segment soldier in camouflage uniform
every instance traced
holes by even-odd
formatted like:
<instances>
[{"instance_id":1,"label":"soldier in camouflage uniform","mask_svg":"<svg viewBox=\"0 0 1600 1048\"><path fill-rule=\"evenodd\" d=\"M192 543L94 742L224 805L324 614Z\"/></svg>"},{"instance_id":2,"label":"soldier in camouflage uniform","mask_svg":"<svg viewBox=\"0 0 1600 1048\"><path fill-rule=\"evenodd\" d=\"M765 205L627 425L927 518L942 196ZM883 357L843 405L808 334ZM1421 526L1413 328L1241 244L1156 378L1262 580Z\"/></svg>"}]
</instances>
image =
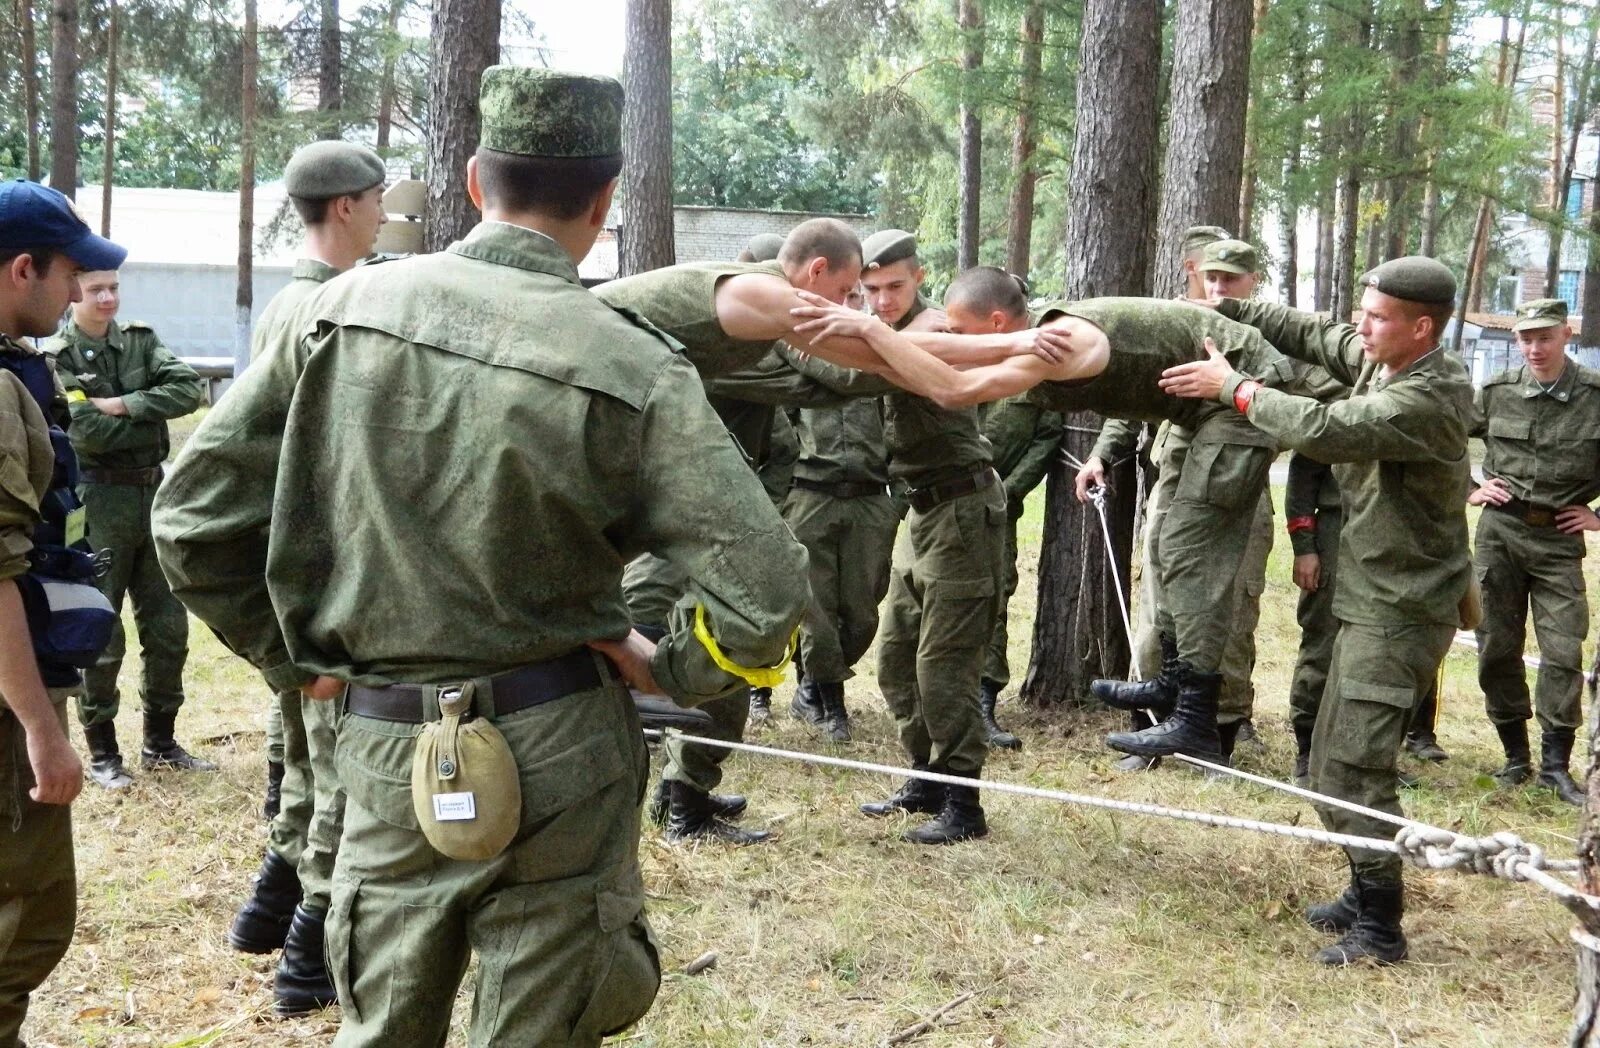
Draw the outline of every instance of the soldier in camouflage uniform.
<instances>
[{"instance_id":1,"label":"soldier in camouflage uniform","mask_svg":"<svg viewBox=\"0 0 1600 1048\"><path fill-rule=\"evenodd\" d=\"M1299 591L1296 618L1302 634L1289 691L1290 722L1297 746L1292 778L1297 786L1309 786L1309 765L1313 730L1324 692L1339 624L1333 608L1343 516L1339 488L1331 467L1299 452L1290 454L1284 500L1287 531L1293 552L1292 579Z\"/></svg>"},{"instance_id":2,"label":"soldier in camouflage uniform","mask_svg":"<svg viewBox=\"0 0 1600 1048\"><path fill-rule=\"evenodd\" d=\"M216 764L190 755L174 738L175 719L184 701L183 672L187 654L188 622L183 608L172 595L150 544L150 509L170 446L167 421L192 413L202 402L202 387L197 373L175 357L147 324L115 320L120 301L118 272L112 270L81 274L83 294L60 332L41 347L52 356L71 405L73 425L69 433L81 464L82 497L88 516L88 537L96 551L109 551L110 565L101 586L119 613L125 596L130 597L141 651L140 697L144 718L143 767L212 771ZM90 751L90 776L101 787L122 790L133 783L123 766L114 721L121 703L117 682L126 642L120 624L97 665L86 672L78 710Z\"/></svg>"},{"instance_id":3,"label":"soldier in camouflage uniform","mask_svg":"<svg viewBox=\"0 0 1600 1048\"><path fill-rule=\"evenodd\" d=\"M576 266L602 229L620 168L621 87L612 79L495 66L481 80L482 141L466 179L485 220L446 251L352 271L319 292L294 330L266 352L194 433L157 504L162 563L193 610L279 687L301 686L315 699L345 694L337 757L347 802L328 925L328 959L343 1012L336 1046L443 1045L460 981L478 952L471 1045L598 1044L645 1013L659 987L660 963L646 920L636 845L648 757L628 685L695 705L726 694L780 660L805 605L803 555L707 403L698 376L668 340L636 316L610 309L580 286ZM441 716L441 695L462 698L504 738L521 784L515 836L503 851L481 862L445 858L423 834L410 783L418 733ZM657 645L632 632L621 594L621 565L651 548L685 567L691 582ZM267 528L294 541L259 541ZM476 804L504 804L498 791Z\"/></svg>"},{"instance_id":4,"label":"soldier in camouflage uniform","mask_svg":"<svg viewBox=\"0 0 1600 1048\"><path fill-rule=\"evenodd\" d=\"M1565 351L1571 333L1564 301L1544 298L1519 306L1514 332L1525 363L1489 378L1477 395L1478 423L1473 432L1485 441L1484 483L1472 492L1467 502L1484 508L1475 535L1475 561L1485 616L1477 631L1480 682L1489 716L1503 745L1507 763L1495 776L1504 785L1522 784L1532 776L1527 720L1537 711L1542 737L1538 782L1572 805L1582 805L1585 796L1569 775L1570 758L1581 716L1581 647L1590 625L1582 565L1585 532L1600 530L1600 520L1589 506L1600 493L1600 374L1567 358ZM1534 703L1530 703L1523 654L1529 606L1541 656Z\"/></svg>"}]
</instances>

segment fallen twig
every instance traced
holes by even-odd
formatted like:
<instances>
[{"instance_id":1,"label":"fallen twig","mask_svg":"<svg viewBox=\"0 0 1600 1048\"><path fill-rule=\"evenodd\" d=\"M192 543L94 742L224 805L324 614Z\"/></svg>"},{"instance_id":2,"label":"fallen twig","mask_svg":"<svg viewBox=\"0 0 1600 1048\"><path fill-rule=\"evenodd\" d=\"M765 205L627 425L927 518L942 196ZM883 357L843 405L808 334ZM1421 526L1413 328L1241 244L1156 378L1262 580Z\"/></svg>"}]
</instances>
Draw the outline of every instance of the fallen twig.
<instances>
[{"instance_id":1,"label":"fallen twig","mask_svg":"<svg viewBox=\"0 0 1600 1048\"><path fill-rule=\"evenodd\" d=\"M940 1019L946 1014L969 1001L976 995L974 991L968 991L943 1005L917 1023L889 1037L886 1044L892 1046L906 1043L936 1028Z\"/></svg>"},{"instance_id":2,"label":"fallen twig","mask_svg":"<svg viewBox=\"0 0 1600 1048\"><path fill-rule=\"evenodd\" d=\"M684 973L691 977L716 966L719 954L715 951L707 951L696 958L685 966Z\"/></svg>"}]
</instances>

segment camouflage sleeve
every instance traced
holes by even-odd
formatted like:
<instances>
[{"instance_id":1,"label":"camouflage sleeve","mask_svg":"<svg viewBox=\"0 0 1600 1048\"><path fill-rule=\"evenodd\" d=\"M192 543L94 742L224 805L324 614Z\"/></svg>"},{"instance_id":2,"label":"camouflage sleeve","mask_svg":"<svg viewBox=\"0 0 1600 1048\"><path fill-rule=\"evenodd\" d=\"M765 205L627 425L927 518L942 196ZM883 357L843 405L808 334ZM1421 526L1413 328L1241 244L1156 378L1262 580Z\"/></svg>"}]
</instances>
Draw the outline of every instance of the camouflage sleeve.
<instances>
[{"instance_id":1,"label":"camouflage sleeve","mask_svg":"<svg viewBox=\"0 0 1600 1048\"><path fill-rule=\"evenodd\" d=\"M163 345L153 331L141 330L138 335L146 365L147 381L143 388L123 395L122 399L130 420L135 423L164 421L190 414L198 408L202 400L202 386L198 374L188 365L182 362Z\"/></svg>"},{"instance_id":2,"label":"camouflage sleeve","mask_svg":"<svg viewBox=\"0 0 1600 1048\"><path fill-rule=\"evenodd\" d=\"M1338 381L1346 385L1354 385L1364 362L1359 340L1353 325L1336 323L1317 314L1256 300L1223 299L1217 307L1221 315L1256 328L1273 346L1286 355L1323 367Z\"/></svg>"},{"instance_id":3,"label":"camouflage sleeve","mask_svg":"<svg viewBox=\"0 0 1600 1048\"><path fill-rule=\"evenodd\" d=\"M48 485L53 468L53 457L43 415L20 381L8 372L0 371L0 581L14 578L27 571L32 529L38 518L39 493Z\"/></svg>"},{"instance_id":4,"label":"camouflage sleeve","mask_svg":"<svg viewBox=\"0 0 1600 1048\"><path fill-rule=\"evenodd\" d=\"M62 359L57 357L56 379L64 391L70 417L70 425L66 427L71 435L73 444L80 454L97 455L113 451L149 448L158 444L160 421L136 421L130 417L108 415L93 404L90 398L115 395L110 391L84 387L78 376L69 370Z\"/></svg>"},{"instance_id":5,"label":"camouflage sleeve","mask_svg":"<svg viewBox=\"0 0 1600 1048\"><path fill-rule=\"evenodd\" d=\"M1318 494L1326 474L1332 471L1330 467L1299 452L1290 454L1284 500L1285 517L1293 553L1299 556L1318 552L1316 541L1318 506Z\"/></svg>"},{"instance_id":6,"label":"camouflage sleeve","mask_svg":"<svg viewBox=\"0 0 1600 1048\"><path fill-rule=\"evenodd\" d=\"M1093 447L1090 455L1100 458L1103 463L1109 466L1128 457L1136 451L1140 431L1143 425L1141 421L1115 418L1107 418L1104 423Z\"/></svg>"},{"instance_id":7,"label":"camouflage sleeve","mask_svg":"<svg viewBox=\"0 0 1600 1048\"><path fill-rule=\"evenodd\" d=\"M1479 386L1474 392L1472 415L1469 419L1469 436L1483 438L1487 433L1487 387Z\"/></svg>"},{"instance_id":8,"label":"camouflage sleeve","mask_svg":"<svg viewBox=\"0 0 1600 1048\"><path fill-rule=\"evenodd\" d=\"M1440 446L1454 430L1465 445L1464 421L1428 394L1426 387L1418 383L1396 383L1380 391L1327 404L1268 388L1258 388L1249 405L1248 421L1282 445L1326 463L1378 460L1399 461L1430 461L1438 459ZM1235 374L1226 381L1222 395L1230 400L1243 378Z\"/></svg>"},{"instance_id":9,"label":"camouflage sleeve","mask_svg":"<svg viewBox=\"0 0 1600 1048\"><path fill-rule=\"evenodd\" d=\"M1022 500L1042 481L1059 454L1064 430L1063 416L1056 411L1040 410L1031 439L1019 460L1004 480L1007 499L1019 513Z\"/></svg>"},{"instance_id":10,"label":"camouflage sleeve","mask_svg":"<svg viewBox=\"0 0 1600 1048\"><path fill-rule=\"evenodd\" d=\"M855 398L878 395L898 387L875 375L841 367L798 352L781 342L753 367L703 378L707 392L732 399L755 403L801 407L836 407Z\"/></svg>"}]
</instances>

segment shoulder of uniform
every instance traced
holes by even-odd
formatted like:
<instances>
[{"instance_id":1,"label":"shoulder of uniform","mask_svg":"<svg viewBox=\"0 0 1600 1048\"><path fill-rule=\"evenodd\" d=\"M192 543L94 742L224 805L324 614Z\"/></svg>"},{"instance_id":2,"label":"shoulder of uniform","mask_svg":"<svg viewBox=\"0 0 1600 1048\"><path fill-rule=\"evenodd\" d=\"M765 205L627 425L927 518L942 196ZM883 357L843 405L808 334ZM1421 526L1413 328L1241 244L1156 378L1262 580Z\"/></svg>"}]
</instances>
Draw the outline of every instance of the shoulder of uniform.
<instances>
[{"instance_id":1,"label":"shoulder of uniform","mask_svg":"<svg viewBox=\"0 0 1600 1048\"><path fill-rule=\"evenodd\" d=\"M153 334L153 328L149 323L139 320L130 320L128 321L119 321L119 326L126 332L138 331Z\"/></svg>"},{"instance_id":2,"label":"shoulder of uniform","mask_svg":"<svg viewBox=\"0 0 1600 1048\"><path fill-rule=\"evenodd\" d=\"M1519 384L1524 381L1523 366L1517 366L1500 371L1486 380L1483 384L1486 387L1498 385Z\"/></svg>"},{"instance_id":3,"label":"shoulder of uniform","mask_svg":"<svg viewBox=\"0 0 1600 1048\"><path fill-rule=\"evenodd\" d=\"M605 303L609 309L637 328L658 340L671 352L682 354L686 347L655 325L639 312L629 307L610 303Z\"/></svg>"},{"instance_id":4,"label":"shoulder of uniform","mask_svg":"<svg viewBox=\"0 0 1600 1048\"><path fill-rule=\"evenodd\" d=\"M1600 388L1600 370L1596 370L1583 365L1577 365L1577 382L1586 386Z\"/></svg>"},{"instance_id":5,"label":"shoulder of uniform","mask_svg":"<svg viewBox=\"0 0 1600 1048\"><path fill-rule=\"evenodd\" d=\"M58 357L60 353L71 345L70 340L63 335L58 333L40 341L37 345L38 350L53 359Z\"/></svg>"}]
</instances>

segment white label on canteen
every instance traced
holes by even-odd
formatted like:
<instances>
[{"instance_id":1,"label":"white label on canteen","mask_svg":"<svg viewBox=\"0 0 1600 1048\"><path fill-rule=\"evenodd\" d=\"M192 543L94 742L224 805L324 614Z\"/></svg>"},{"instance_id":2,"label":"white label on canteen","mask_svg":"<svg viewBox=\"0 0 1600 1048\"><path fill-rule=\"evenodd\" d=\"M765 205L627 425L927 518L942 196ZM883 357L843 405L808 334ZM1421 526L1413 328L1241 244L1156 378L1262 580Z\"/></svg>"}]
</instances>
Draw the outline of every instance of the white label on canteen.
<instances>
[{"instance_id":1,"label":"white label on canteen","mask_svg":"<svg viewBox=\"0 0 1600 1048\"><path fill-rule=\"evenodd\" d=\"M467 821L475 819L475 801L474 794L470 792L435 794L432 799L435 818L440 822L451 821Z\"/></svg>"}]
</instances>

